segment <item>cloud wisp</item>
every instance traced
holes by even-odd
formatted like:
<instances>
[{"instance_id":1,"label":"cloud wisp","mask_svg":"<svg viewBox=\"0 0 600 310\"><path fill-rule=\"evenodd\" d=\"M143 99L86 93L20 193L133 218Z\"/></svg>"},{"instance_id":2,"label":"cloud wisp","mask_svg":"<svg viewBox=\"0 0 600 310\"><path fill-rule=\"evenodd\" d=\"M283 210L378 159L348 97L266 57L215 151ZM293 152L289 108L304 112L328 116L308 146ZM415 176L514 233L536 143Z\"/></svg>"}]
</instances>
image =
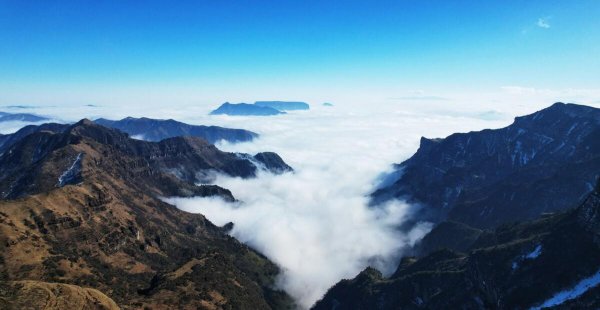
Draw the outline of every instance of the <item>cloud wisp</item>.
<instances>
[{"instance_id":1,"label":"cloud wisp","mask_svg":"<svg viewBox=\"0 0 600 310\"><path fill-rule=\"evenodd\" d=\"M547 29L551 28L549 21L551 17L540 17L542 18L538 18L536 25L541 28Z\"/></svg>"}]
</instances>

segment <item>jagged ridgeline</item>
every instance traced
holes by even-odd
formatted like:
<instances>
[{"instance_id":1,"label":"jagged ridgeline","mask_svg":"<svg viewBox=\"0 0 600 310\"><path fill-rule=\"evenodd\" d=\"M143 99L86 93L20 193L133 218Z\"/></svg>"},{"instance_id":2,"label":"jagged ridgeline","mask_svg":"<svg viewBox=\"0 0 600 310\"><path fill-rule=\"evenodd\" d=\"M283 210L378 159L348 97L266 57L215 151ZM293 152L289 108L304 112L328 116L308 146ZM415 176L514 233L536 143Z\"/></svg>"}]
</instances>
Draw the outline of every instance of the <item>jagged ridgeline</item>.
<instances>
[{"instance_id":1,"label":"jagged ridgeline","mask_svg":"<svg viewBox=\"0 0 600 310\"><path fill-rule=\"evenodd\" d=\"M274 289L274 280L279 268L260 254L235 240L201 215L183 212L158 198L172 196L218 196L226 200L235 200L231 192L216 185L196 185L198 181L213 172L246 178L255 176L260 169L277 173L291 170L276 153L262 153L256 156L223 152L204 140L193 137L173 137L156 143L131 139L127 134L84 120L72 125L48 125L24 128L28 133L15 134L0 156L0 192L3 198L0 202L0 303L11 308L37 307L41 297L56 305L84 307L113 308L117 305L124 308L242 308L263 309L292 307L292 300L284 293Z\"/></svg>"},{"instance_id":2,"label":"jagged ridgeline","mask_svg":"<svg viewBox=\"0 0 600 310\"><path fill-rule=\"evenodd\" d=\"M600 109L581 105L557 103L550 107L527 116L517 117L512 125L499 129L455 134L443 139L432 139L422 138L420 146L415 155L397 166L397 180L373 193L373 201L378 202L389 199L400 198L422 205L426 216L433 221L450 220L464 223L477 228L492 228L507 222L537 218L543 213L564 210L580 202L593 188L600 171Z\"/></svg>"}]
</instances>

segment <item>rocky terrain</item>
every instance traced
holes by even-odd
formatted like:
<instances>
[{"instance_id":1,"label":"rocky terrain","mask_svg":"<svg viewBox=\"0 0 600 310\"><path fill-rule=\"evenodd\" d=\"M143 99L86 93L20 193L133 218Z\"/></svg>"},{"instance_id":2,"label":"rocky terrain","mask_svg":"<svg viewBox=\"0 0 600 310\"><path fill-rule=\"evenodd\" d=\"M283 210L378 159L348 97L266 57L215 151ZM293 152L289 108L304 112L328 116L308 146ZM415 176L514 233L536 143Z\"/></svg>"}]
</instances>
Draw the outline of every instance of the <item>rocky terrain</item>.
<instances>
[{"instance_id":1,"label":"rocky terrain","mask_svg":"<svg viewBox=\"0 0 600 310\"><path fill-rule=\"evenodd\" d=\"M103 126L118 129L132 136L138 137L143 140L154 142L178 136L193 136L201 138L213 144L221 140L223 140L234 143L251 141L259 135L256 133L241 129L233 129L214 126L205 126L191 125L176 121L171 119L167 120L152 119L143 117L139 118L128 117L117 121L105 119L96 119L94 122Z\"/></svg>"},{"instance_id":2,"label":"rocky terrain","mask_svg":"<svg viewBox=\"0 0 600 310\"><path fill-rule=\"evenodd\" d=\"M405 257L394 274L386 278L378 271L369 267L352 280L343 280L329 290L325 297L315 305L314 309L525 309L539 309L545 307L588 309L600 307L600 264L600 185L580 205L563 213L546 216L534 221L517 224L504 225L494 230L481 232L473 243L462 251L443 249L422 257Z\"/></svg>"},{"instance_id":3,"label":"rocky terrain","mask_svg":"<svg viewBox=\"0 0 600 310\"><path fill-rule=\"evenodd\" d=\"M0 157L0 188L3 198L0 202L0 303L10 308L35 307L43 302L52 308L111 309L116 307L136 309L190 308L283 309L293 307L291 299L284 293L274 289L274 280L280 269L265 257L226 234L225 229L214 225L201 215L186 213L162 201L160 197L179 196L219 196L227 200L234 200L232 193L215 185L196 185L196 181L214 171L240 177L252 177L260 168L253 163L264 163L264 167L276 167L281 171L289 169L278 156L268 153L257 156L222 152L202 139L190 137L176 137L157 142L133 140L124 133L84 120L55 130L44 127L25 136L8 147Z\"/></svg>"},{"instance_id":4,"label":"rocky terrain","mask_svg":"<svg viewBox=\"0 0 600 310\"><path fill-rule=\"evenodd\" d=\"M422 138L419 148L415 155L397 166L395 182L373 193L374 204L388 199L403 198L423 206L424 213L422 217L438 222L446 219L467 224L476 228L492 228L501 224L519 220L534 219L545 213L563 210L579 202L591 191L600 170L600 109L572 104L556 103L550 107L527 116L517 117L512 125L501 129L455 134L443 139L432 139Z\"/></svg>"}]
</instances>

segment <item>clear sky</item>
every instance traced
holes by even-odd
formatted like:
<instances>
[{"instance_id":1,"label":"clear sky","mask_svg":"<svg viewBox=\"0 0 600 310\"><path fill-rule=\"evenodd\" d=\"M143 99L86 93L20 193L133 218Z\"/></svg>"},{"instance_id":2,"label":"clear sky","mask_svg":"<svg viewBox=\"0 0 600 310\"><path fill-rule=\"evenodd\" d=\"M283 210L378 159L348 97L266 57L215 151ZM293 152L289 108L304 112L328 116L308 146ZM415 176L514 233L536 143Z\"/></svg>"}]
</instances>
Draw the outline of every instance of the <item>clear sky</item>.
<instances>
[{"instance_id":1,"label":"clear sky","mask_svg":"<svg viewBox=\"0 0 600 310\"><path fill-rule=\"evenodd\" d=\"M595 94L600 85L600 0L562 1L439 1L423 0L401 1L305 1L294 0L260 1L231 0L205 1L60 1L0 0L0 104L106 103L112 100L137 103L151 97L158 102L174 100L205 103L210 101L272 99L317 100L344 99L344 94L360 94L361 98L376 96L384 98L436 97L458 92L498 91L502 89L509 92L582 90Z\"/></svg>"}]
</instances>

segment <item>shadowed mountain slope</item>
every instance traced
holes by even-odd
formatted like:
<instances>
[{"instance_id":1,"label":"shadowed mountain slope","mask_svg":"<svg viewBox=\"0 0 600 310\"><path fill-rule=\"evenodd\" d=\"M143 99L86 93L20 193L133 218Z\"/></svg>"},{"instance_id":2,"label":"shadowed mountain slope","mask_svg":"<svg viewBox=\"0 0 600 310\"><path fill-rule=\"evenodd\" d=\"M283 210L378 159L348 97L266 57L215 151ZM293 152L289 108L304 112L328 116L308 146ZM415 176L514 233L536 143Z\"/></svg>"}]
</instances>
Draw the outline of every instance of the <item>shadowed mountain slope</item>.
<instances>
[{"instance_id":1,"label":"shadowed mountain slope","mask_svg":"<svg viewBox=\"0 0 600 310\"><path fill-rule=\"evenodd\" d=\"M395 174L399 176L395 182L373 193L373 203L395 198L404 198L411 202L422 204L425 216L434 221L448 219L478 228L489 228L512 221L538 218L541 213L559 211L581 201L591 190L600 170L600 109L572 104L556 103L550 107L527 116L517 117L512 125L501 129L455 134L443 139L421 139L421 144L415 155L397 166Z\"/></svg>"},{"instance_id":2,"label":"shadowed mountain slope","mask_svg":"<svg viewBox=\"0 0 600 310\"><path fill-rule=\"evenodd\" d=\"M600 304L600 217L600 186L578 208L531 222L501 226L496 230L482 233L469 249L464 253L447 250L440 250L421 258L404 258L396 272L388 278L384 278L378 271L368 268L352 280L343 280L330 289L323 299L316 304L315 309L521 309L557 306L567 308L598 308Z\"/></svg>"}]
</instances>

